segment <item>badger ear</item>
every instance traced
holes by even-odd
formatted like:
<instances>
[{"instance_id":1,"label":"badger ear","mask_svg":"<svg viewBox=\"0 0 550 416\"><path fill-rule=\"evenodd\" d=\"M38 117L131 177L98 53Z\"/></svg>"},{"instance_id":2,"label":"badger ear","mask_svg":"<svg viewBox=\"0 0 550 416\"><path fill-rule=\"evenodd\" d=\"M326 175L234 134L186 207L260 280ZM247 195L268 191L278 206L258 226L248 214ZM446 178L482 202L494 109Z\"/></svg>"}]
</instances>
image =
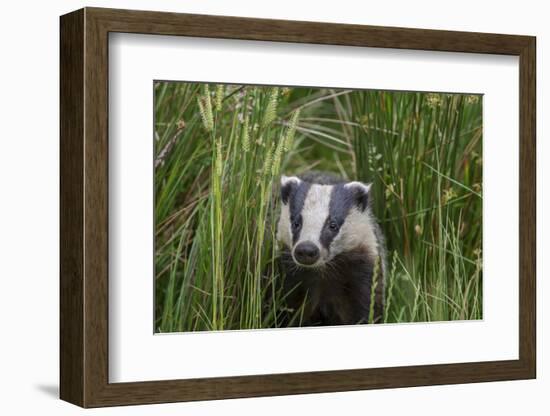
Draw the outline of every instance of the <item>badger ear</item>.
<instances>
[{"instance_id":1,"label":"badger ear","mask_svg":"<svg viewBox=\"0 0 550 416\"><path fill-rule=\"evenodd\" d=\"M361 182L357 181L346 183L345 187L352 192L352 196L355 203L360 210L364 212L368 205L369 199L369 192L372 184L365 184Z\"/></svg>"},{"instance_id":2,"label":"badger ear","mask_svg":"<svg viewBox=\"0 0 550 416\"><path fill-rule=\"evenodd\" d=\"M295 176L290 176L281 175L281 197L283 204L287 204L290 196L295 188L302 182L299 178Z\"/></svg>"}]
</instances>

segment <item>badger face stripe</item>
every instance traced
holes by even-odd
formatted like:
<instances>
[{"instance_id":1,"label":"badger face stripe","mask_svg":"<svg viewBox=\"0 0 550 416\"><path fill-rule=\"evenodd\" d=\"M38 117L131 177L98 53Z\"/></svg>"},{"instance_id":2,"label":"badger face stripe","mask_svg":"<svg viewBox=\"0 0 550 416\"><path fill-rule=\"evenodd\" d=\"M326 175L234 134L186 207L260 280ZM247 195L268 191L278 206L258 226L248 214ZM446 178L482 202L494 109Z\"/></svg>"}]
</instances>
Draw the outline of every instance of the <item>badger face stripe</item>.
<instances>
[{"instance_id":1,"label":"badger face stripe","mask_svg":"<svg viewBox=\"0 0 550 416\"><path fill-rule=\"evenodd\" d=\"M366 209L368 200L368 186L362 184L358 182L350 182L352 183L334 185L330 197L329 213L322 231L320 240L324 247L328 250L332 242L338 235L351 210L355 208L362 213Z\"/></svg>"},{"instance_id":2,"label":"badger face stripe","mask_svg":"<svg viewBox=\"0 0 550 416\"><path fill-rule=\"evenodd\" d=\"M353 197L349 189L346 188L344 184L334 185L331 191L329 209L329 213L322 230L320 240L324 247L328 250L332 242L336 237L345 221L348 214L354 203Z\"/></svg>"},{"instance_id":3,"label":"badger face stripe","mask_svg":"<svg viewBox=\"0 0 550 416\"><path fill-rule=\"evenodd\" d=\"M302 212L311 184L306 182L301 181L300 183L294 185L289 194L289 218L293 244L297 242L300 236L303 224Z\"/></svg>"},{"instance_id":4,"label":"badger face stripe","mask_svg":"<svg viewBox=\"0 0 550 416\"><path fill-rule=\"evenodd\" d=\"M328 214L322 229L320 239L322 245L323 245L328 251L332 242L336 237L345 221L351 206L349 199L348 193L343 185L336 185L332 187L330 195L330 200Z\"/></svg>"},{"instance_id":5,"label":"badger face stripe","mask_svg":"<svg viewBox=\"0 0 550 416\"><path fill-rule=\"evenodd\" d=\"M301 222L300 231L294 239L293 244L304 241L310 241L320 247L321 244L320 239L325 222L329 214L329 209L330 197L333 186L327 185L311 184L307 192L299 219Z\"/></svg>"}]
</instances>

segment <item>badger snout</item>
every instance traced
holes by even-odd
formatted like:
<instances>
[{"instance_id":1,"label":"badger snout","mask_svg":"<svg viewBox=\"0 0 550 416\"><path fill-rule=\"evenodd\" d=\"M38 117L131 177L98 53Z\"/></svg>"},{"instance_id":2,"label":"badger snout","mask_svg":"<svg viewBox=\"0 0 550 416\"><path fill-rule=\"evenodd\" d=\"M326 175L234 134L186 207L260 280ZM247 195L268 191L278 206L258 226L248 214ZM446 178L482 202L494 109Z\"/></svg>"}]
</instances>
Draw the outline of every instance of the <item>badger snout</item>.
<instances>
[{"instance_id":1,"label":"badger snout","mask_svg":"<svg viewBox=\"0 0 550 416\"><path fill-rule=\"evenodd\" d=\"M309 241L301 242L295 246L293 253L295 261L301 265L310 266L314 265L318 261L320 257L320 251L316 244Z\"/></svg>"}]
</instances>

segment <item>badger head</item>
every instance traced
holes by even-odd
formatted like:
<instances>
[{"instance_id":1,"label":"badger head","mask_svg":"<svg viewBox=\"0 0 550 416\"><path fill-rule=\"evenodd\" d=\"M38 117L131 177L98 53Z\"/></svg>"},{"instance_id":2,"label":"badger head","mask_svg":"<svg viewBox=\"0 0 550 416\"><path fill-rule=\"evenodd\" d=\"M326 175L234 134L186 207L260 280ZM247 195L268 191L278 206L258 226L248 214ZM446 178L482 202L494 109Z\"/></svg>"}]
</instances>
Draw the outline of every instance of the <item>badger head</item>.
<instances>
[{"instance_id":1,"label":"badger head","mask_svg":"<svg viewBox=\"0 0 550 416\"><path fill-rule=\"evenodd\" d=\"M368 203L370 185L355 181L333 185L324 185L306 182L294 176L290 177L282 176L281 181L281 213L278 226L277 237L291 252L293 260L298 266L309 267L323 267L338 255L359 248L363 248L375 256L377 251L377 244Z\"/></svg>"}]
</instances>

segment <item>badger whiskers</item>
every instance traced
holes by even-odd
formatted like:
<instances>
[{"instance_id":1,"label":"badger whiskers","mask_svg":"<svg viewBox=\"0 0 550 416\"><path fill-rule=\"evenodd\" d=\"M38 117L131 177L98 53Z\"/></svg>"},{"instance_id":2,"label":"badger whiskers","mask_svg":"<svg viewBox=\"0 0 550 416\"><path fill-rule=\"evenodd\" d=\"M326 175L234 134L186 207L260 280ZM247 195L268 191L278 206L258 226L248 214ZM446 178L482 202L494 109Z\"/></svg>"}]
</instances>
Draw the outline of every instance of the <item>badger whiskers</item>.
<instances>
[{"instance_id":1,"label":"badger whiskers","mask_svg":"<svg viewBox=\"0 0 550 416\"><path fill-rule=\"evenodd\" d=\"M332 260L323 264L322 267L319 267L320 275L321 278L326 279L337 279L341 271L341 267L338 263L337 261Z\"/></svg>"}]
</instances>

